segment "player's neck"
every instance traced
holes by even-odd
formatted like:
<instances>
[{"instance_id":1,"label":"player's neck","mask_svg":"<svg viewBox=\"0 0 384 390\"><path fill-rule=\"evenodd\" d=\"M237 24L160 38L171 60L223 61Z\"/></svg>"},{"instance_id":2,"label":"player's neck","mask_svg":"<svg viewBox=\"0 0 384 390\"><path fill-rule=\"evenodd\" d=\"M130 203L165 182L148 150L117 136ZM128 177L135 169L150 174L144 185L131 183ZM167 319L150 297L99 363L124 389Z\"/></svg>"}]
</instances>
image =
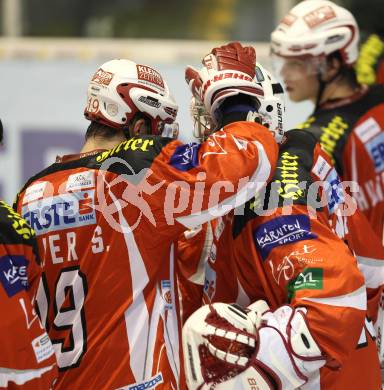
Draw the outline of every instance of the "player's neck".
<instances>
[{"instance_id":1,"label":"player's neck","mask_svg":"<svg viewBox=\"0 0 384 390\"><path fill-rule=\"evenodd\" d=\"M350 97L354 95L359 88L346 82L340 82L336 80L325 86L320 103L323 104L329 101L345 99Z\"/></svg>"},{"instance_id":2,"label":"player's neck","mask_svg":"<svg viewBox=\"0 0 384 390\"><path fill-rule=\"evenodd\" d=\"M86 140L86 141L80 153L86 153L99 149L104 149L106 150L111 149L118 145L127 139L123 136L117 136L115 137L106 139L104 138L96 137L92 137Z\"/></svg>"}]
</instances>

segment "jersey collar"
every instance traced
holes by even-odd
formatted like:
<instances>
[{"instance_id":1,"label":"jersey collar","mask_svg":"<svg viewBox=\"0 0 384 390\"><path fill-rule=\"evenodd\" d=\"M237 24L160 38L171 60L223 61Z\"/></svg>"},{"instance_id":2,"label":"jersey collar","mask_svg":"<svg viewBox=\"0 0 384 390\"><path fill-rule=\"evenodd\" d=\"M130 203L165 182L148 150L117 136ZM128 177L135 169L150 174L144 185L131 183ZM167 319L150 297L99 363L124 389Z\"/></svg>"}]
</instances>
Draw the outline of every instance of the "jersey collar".
<instances>
[{"instance_id":1,"label":"jersey collar","mask_svg":"<svg viewBox=\"0 0 384 390\"><path fill-rule=\"evenodd\" d=\"M61 156L57 156L56 159L56 163L62 163L66 162L80 159L86 157L95 155L100 153L106 150L107 149L95 149L95 150L84 153L76 154L72 154Z\"/></svg>"}]
</instances>

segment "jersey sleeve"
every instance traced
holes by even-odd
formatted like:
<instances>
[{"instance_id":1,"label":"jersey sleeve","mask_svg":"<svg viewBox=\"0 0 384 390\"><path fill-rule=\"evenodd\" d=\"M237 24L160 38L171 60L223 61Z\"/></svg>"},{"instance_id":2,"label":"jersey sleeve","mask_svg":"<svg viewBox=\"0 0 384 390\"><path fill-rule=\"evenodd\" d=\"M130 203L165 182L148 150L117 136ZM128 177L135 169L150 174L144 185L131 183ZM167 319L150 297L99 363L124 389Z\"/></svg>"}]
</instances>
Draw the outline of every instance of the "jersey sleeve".
<instances>
[{"instance_id":1,"label":"jersey sleeve","mask_svg":"<svg viewBox=\"0 0 384 390\"><path fill-rule=\"evenodd\" d=\"M366 294L363 276L359 270L355 259L348 247L333 231L329 223L330 216L335 212L342 199L339 187L340 182L334 169L324 160L314 158L314 154L319 150L305 133L298 131L290 136L287 142L281 149L276 171L265 198L269 201L275 199L277 207L270 212L253 219L249 217L252 229L249 233L254 244L252 249L241 249L240 256L248 257L261 258L260 282L268 293L269 303L274 311L283 302L288 302L293 308L306 307L308 326L313 336L329 363L334 362L339 365L346 361L351 350L356 346L363 327L366 310ZM329 185L325 187L323 199L320 191L311 190L314 179L313 171L317 173ZM247 269L239 269L243 281L248 284L248 290L252 288L247 280ZM263 211L271 211L271 204L266 206L264 201ZM316 207L320 198L325 200L322 206ZM254 210L254 214L262 214L262 210Z\"/></svg>"},{"instance_id":2,"label":"jersey sleeve","mask_svg":"<svg viewBox=\"0 0 384 390\"><path fill-rule=\"evenodd\" d=\"M0 201L0 224L1 228L0 235L0 240L2 247L3 256L12 256L14 262L19 262L28 267L28 273L25 282L26 289L31 299L33 299L36 294L41 274L41 260L39 256L35 232L22 217L3 201Z\"/></svg>"},{"instance_id":3,"label":"jersey sleeve","mask_svg":"<svg viewBox=\"0 0 384 390\"><path fill-rule=\"evenodd\" d=\"M244 203L254 195L269 179L274 169L278 151L277 145L271 133L264 127L258 124L249 122L235 122L214 133L204 142L200 144L191 143L184 145L177 141L170 143L166 147L155 161L158 169L154 170L154 174L148 178L153 184L163 182L164 184L159 191L159 196L153 200L160 201L159 207L164 207L165 213L164 218L168 224L180 223L189 229L225 214L235 207Z\"/></svg>"},{"instance_id":4,"label":"jersey sleeve","mask_svg":"<svg viewBox=\"0 0 384 390\"><path fill-rule=\"evenodd\" d=\"M209 222L192 229L185 231L180 237L178 241L177 261L178 265L178 285L180 293L182 321L183 324L192 313L200 307L202 303L202 298L204 285L205 267L212 245L213 236L211 222Z\"/></svg>"},{"instance_id":5,"label":"jersey sleeve","mask_svg":"<svg viewBox=\"0 0 384 390\"><path fill-rule=\"evenodd\" d=\"M368 220L376 234L379 240L383 243L384 231L384 202L382 177L384 170L384 105L382 101L378 99L378 104L371 108L355 123L353 128L343 150L342 156L343 172L343 180L356 183L358 184L358 188L353 189L353 195L357 202L357 206L361 210ZM377 86L372 89L378 93L382 90L382 86Z\"/></svg>"},{"instance_id":6,"label":"jersey sleeve","mask_svg":"<svg viewBox=\"0 0 384 390\"><path fill-rule=\"evenodd\" d=\"M57 376L56 360L51 342L40 321L33 307L33 301L36 291L38 280L40 276L40 266L38 262L34 232L21 217L3 202L0 202L0 309L2 315L2 321L0 321L0 343L1 347L0 360L0 388L17 389L48 389L52 387L54 380Z\"/></svg>"}]
</instances>

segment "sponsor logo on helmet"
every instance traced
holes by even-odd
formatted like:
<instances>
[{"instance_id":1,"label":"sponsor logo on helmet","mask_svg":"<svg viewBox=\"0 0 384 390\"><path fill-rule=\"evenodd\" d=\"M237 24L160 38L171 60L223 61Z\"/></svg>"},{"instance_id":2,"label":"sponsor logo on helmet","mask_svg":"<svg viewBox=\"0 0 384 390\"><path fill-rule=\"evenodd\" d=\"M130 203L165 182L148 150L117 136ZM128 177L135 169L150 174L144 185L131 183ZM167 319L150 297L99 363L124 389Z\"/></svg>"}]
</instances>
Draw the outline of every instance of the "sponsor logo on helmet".
<instances>
[{"instance_id":1,"label":"sponsor logo on helmet","mask_svg":"<svg viewBox=\"0 0 384 390\"><path fill-rule=\"evenodd\" d=\"M337 42L343 40L345 36L340 34L336 34L338 35L335 35L328 37L326 41L325 42L326 46L328 44L332 44Z\"/></svg>"},{"instance_id":2,"label":"sponsor logo on helmet","mask_svg":"<svg viewBox=\"0 0 384 390\"><path fill-rule=\"evenodd\" d=\"M138 77L139 80L147 81L152 83L162 88L164 88L164 83L161 75L155 70L147 66L143 65L136 65L137 69Z\"/></svg>"},{"instance_id":3,"label":"sponsor logo on helmet","mask_svg":"<svg viewBox=\"0 0 384 390\"><path fill-rule=\"evenodd\" d=\"M278 131L280 135L283 135L283 111L281 103L277 103L277 107L278 125Z\"/></svg>"},{"instance_id":4,"label":"sponsor logo on helmet","mask_svg":"<svg viewBox=\"0 0 384 390\"><path fill-rule=\"evenodd\" d=\"M280 23L285 25L289 27L297 20L297 16L290 13L286 14Z\"/></svg>"},{"instance_id":5,"label":"sponsor logo on helmet","mask_svg":"<svg viewBox=\"0 0 384 390\"><path fill-rule=\"evenodd\" d=\"M139 101L152 107L159 108L161 105L161 103L156 99L149 96L140 96Z\"/></svg>"},{"instance_id":6,"label":"sponsor logo on helmet","mask_svg":"<svg viewBox=\"0 0 384 390\"><path fill-rule=\"evenodd\" d=\"M332 7L328 6L322 6L309 13L304 16L304 20L307 25L312 29L325 22L336 17L336 15Z\"/></svg>"},{"instance_id":7,"label":"sponsor logo on helmet","mask_svg":"<svg viewBox=\"0 0 384 390\"><path fill-rule=\"evenodd\" d=\"M104 71L103 69L99 68L94 75L91 81L96 83L102 85L108 86L112 80L114 75L113 73Z\"/></svg>"},{"instance_id":8,"label":"sponsor logo on helmet","mask_svg":"<svg viewBox=\"0 0 384 390\"><path fill-rule=\"evenodd\" d=\"M107 105L106 109L107 113L111 116L116 116L118 113L118 108L117 104L113 103L111 103Z\"/></svg>"},{"instance_id":9,"label":"sponsor logo on helmet","mask_svg":"<svg viewBox=\"0 0 384 390\"><path fill-rule=\"evenodd\" d=\"M165 107L164 110L166 113L175 118L177 114L177 110L169 107Z\"/></svg>"},{"instance_id":10,"label":"sponsor logo on helmet","mask_svg":"<svg viewBox=\"0 0 384 390\"><path fill-rule=\"evenodd\" d=\"M314 48L318 45L316 44L307 44L305 45L293 45L288 48L288 50L295 52L299 52L305 50L309 50Z\"/></svg>"}]
</instances>

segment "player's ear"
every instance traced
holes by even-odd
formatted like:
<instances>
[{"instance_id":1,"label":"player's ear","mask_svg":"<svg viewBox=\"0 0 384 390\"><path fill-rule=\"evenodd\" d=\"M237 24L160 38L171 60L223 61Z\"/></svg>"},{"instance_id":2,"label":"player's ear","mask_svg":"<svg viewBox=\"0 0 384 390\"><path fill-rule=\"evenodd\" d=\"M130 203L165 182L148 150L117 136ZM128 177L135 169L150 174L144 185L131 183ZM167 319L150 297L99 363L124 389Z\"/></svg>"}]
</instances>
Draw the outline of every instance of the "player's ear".
<instances>
[{"instance_id":1,"label":"player's ear","mask_svg":"<svg viewBox=\"0 0 384 390\"><path fill-rule=\"evenodd\" d=\"M329 56L326 61L325 77L325 81L328 81L333 79L339 74L342 64L340 60L337 57L333 56Z\"/></svg>"},{"instance_id":2,"label":"player's ear","mask_svg":"<svg viewBox=\"0 0 384 390\"><path fill-rule=\"evenodd\" d=\"M133 128L133 136L136 136L148 134L147 124L146 123L145 119L141 118L143 119L137 119L139 120L135 121Z\"/></svg>"}]
</instances>

